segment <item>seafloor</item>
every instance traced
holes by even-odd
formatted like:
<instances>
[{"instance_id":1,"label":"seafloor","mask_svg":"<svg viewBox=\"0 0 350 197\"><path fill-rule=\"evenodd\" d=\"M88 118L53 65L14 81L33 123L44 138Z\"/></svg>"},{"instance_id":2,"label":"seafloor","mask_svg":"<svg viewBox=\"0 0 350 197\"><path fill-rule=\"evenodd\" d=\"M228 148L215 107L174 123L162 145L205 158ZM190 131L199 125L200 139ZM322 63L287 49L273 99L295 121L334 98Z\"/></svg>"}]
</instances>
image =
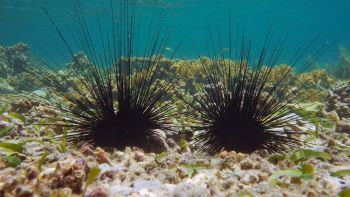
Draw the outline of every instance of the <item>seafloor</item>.
<instances>
[{"instance_id":1,"label":"seafloor","mask_svg":"<svg viewBox=\"0 0 350 197\"><path fill-rule=\"evenodd\" d=\"M16 69L16 64L34 65L39 62L29 56L28 46L22 44L8 47L0 47L0 196L87 196L92 197L115 196L311 196L350 196L350 84L345 74L350 72L350 58L342 53L339 65L334 65L338 70L317 69L303 74L300 78L314 84L316 88L307 90L310 96L301 115L308 118L298 120L293 128L283 128L310 133L300 137L305 143L296 149L291 149L285 154L246 154L223 151L215 156L209 156L197 151L191 144L183 139L168 139L162 153L146 153L134 146L123 150L105 150L99 147L86 146L76 147L67 144L66 140L47 140L47 136L53 136L65 133L63 127L50 125L49 117L56 117L60 112L51 107L49 100L57 96L50 89L46 89L29 74ZM173 66L181 66L181 60L175 60ZM281 66L275 69L276 74ZM190 64L196 64L195 59Z\"/></svg>"}]
</instances>

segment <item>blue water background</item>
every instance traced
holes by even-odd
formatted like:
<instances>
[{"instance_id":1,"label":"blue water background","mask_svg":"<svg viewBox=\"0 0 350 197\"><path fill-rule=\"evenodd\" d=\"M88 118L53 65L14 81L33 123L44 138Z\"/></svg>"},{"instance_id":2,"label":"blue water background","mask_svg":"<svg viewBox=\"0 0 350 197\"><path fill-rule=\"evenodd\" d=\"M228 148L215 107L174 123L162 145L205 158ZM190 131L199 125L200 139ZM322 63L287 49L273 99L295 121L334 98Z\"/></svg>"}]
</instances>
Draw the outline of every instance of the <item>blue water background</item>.
<instances>
[{"instance_id":1,"label":"blue water background","mask_svg":"<svg viewBox=\"0 0 350 197\"><path fill-rule=\"evenodd\" d=\"M319 38L305 56L306 58L326 43L336 41L336 44L332 47L318 59L318 64L337 64L339 55L338 48L341 44L350 48L350 0L345 0L264 0L160 0L158 6L159 10L169 7L167 21L172 37L168 47L175 48L177 43L184 38L184 41L176 56L178 58L198 58L197 53L193 46L198 46L200 55L206 55L205 41L209 39L209 25L214 32L218 29L223 33L224 47L228 47L228 21L230 12L234 27L239 26L249 37L253 38L255 49L260 46L270 28L274 31L273 35L276 39L285 34L291 28L285 47L285 53L287 57L294 53L300 45L304 45L321 33ZM55 59L62 64L68 60L61 55L65 51L61 41L41 7L46 8L63 31L67 27L75 23L72 16L73 10L73 0L0 0L0 45L10 45L20 42L28 43L33 53L44 57L42 52L34 44L39 43ZM94 35L94 41L98 42L98 32L96 28L96 10L100 10L104 28L110 26L109 0L85 0L80 1L86 15L89 27ZM139 15L144 19L149 19L154 0L140 0L142 11ZM280 62L288 61L284 55ZM68 42L73 42L69 36L67 36Z\"/></svg>"}]
</instances>

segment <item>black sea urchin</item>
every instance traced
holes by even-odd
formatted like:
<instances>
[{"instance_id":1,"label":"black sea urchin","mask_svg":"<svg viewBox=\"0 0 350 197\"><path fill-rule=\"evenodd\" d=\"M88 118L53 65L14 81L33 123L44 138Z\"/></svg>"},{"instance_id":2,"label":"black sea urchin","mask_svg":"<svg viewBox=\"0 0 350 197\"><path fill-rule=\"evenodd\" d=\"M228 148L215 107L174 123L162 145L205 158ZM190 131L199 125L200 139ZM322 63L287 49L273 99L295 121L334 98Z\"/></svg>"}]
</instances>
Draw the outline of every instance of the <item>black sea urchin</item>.
<instances>
[{"instance_id":1,"label":"black sea urchin","mask_svg":"<svg viewBox=\"0 0 350 197\"><path fill-rule=\"evenodd\" d=\"M111 10L112 18L109 31L103 30L99 15L96 28L99 33L99 42L94 42L92 33L88 26L80 4L75 2L76 23L74 28L70 31L80 51L86 54L85 61L76 61L70 72L71 79L67 79L66 73L59 72L47 62L43 60L46 66L42 67L30 68L30 71L49 87L68 101L68 105L62 104L60 108L64 115L62 119L71 131L67 135L69 141L75 144L90 143L97 146L123 148L127 146L137 146L143 148L147 151L158 151L160 134L157 130L167 131L173 129L170 120L172 113L172 107L164 101L172 87L171 83L163 82L164 76L160 76L159 68L165 64L160 62L170 36L161 35L168 32L164 26L165 9L160 13L154 11L150 24L146 25L150 29L141 29L136 12L138 8L136 1L120 1L120 9L115 13L111 0ZM68 51L70 56L74 58L72 43L69 43L67 38L46 10L44 9L46 13ZM146 45L144 49L140 49L140 32L147 35L145 39ZM141 53L141 58L134 58ZM101 46L98 51L97 46ZM74 107L67 107L69 105Z\"/></svg>"},{"instance_id":2,"label":"black sea urchin","mask_svg":"<svg viewBox=\"0 0 350 197\"><path fill-rule=\"evenodd\" d=\"M248 153L265 151L270 152L283 152L286 147L292 147L298 145L300 141L295 136L295 132L282 129L286 126L292 126L298 117L293 112L297 111L297 104L304 99L305 88L300 88L303 84L298 82L299 73L292 71L298 62L312 44L301 47L285 68L280 68L277 74L273 67L282 53L286 36L281 38L269 52L268 48L271 43L271 33L268 34L256 61L252 61L251 41L245 39L244 35L236 37L236 41L231 40L231 26L227 49L225 48L219 31L217 45L214 42L213 34L211 33L211 44L207 45L209 59L204 57L200 57L200 68L196 73L204 73L204 81L194 85L193 102L188 103L197 115L198 125L193 128L199 133L194 136L194 142L201 149L211 154L224 150L233 150L239 152ZM321 48L313 57L297 68L302 70L312 63L326 48ZM220 50L215 50L216 45ZM288 105L293 105L294 110ZM232 57L237 58L234 62ZM233 46L237 51L232 50Z\"/></svg>"}]
</instances>

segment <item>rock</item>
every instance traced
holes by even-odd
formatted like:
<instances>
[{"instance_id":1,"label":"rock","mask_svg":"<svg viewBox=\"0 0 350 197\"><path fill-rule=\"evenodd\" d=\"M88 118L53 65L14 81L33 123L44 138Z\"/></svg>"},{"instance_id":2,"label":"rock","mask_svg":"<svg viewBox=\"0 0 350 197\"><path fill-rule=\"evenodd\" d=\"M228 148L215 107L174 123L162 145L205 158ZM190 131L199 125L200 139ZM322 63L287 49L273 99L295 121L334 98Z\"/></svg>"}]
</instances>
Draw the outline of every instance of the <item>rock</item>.
<instances>
[{"instance_id":1,"label":"rock","mask_svg":"<svg viewBox=\"0 0 350 197\"><path fill-rule=\"evenodd\" d=\"M44 98L48 95L47 94L45 91L41 90L36 90L31 93L34 94L40 97Z\"/></svg>"},{"instance_id":2,"label":"rock","mask_svg":"<svg viewBox=\"0 0 350 197\"><path fill-rule=\"evenodd\" d=\"M223 151L219 153L219 157L222 159L224 159L228 156L228 152L227 151Z\"/></svg>"},{"instance_id":3,"label":"rock","mask_svg":"<svg viewBox=\"0 0 350 197\"><path fill-rule=\"evenodd\" d=\"M96 189L95 189L91 191L87 192L86 197L106 197L108 196L108 192L102 188L98 188Z\"/></svg>"},{"instance_id":4,"label":"rock","mask_svg":"<svg viewBox=\"0 0 350 197\"><path fill-rule=\"evenodd\" d=\"M134 185L134 190L136 191L140 191L142 189L152 189L156 191L161 189L162 187L162 183L158 180L145 180L141 178L137 178L139 179L136 179L133 185Z\"/></svg>"},{"instance_id":5,"label":"rock","mask_svg":"<svg viewBox=\"0 0 350 197\"><path fill-rule=\"evenodd\" d=\"M336 124L336 126L335 131L341 133L346 133L350 134L350 119L344 119L342 120Z\"/></svg>"},{"instance_id":6,"label":"rock","mask_svg":"<svg viewBox=\"0 0 350 197\"><path fill-rule=\"evenodd\" d=\"M3 170L6 166L4 161L0 160L0 170Z\"/></svg>"},{"instance_id":7,"label":"rock","mask_svg":"<svg viewBox=\"0 0 350 197\"><path fill-rule=\"evenodd\" d=\"M26 113L35 107L39 106L39 102L33 101L31 101L27 99L19 99L21 100L16 100L16 101L11 103L11 111L22 114L22 113Z\"/></svg>"},{"instance_id":8,"label":"rock","mask_svg":"<svg viewBox=\"0 0 350 197\"><path fill-rule=\"evenodd\" d=\"M21 197L29 197L33 196L33 192L30 186L28 185L19 185L15 190L16 196Z\"/></svg>"},{"instance_id":9,"label":"rock","mask_svg":"<svg viewBox=\"0 0 350 197\"><path fill-rule=\"evenodd\" d=\"M340 120L340 119L336 111L332 110L334 111L329 111L331 112L327 113L326 118L327 118L332 121L335 121L336 122Z\"/></svg>"},{"instance_id":10,"label":"rock","mask_svg":"<svg viewBox=\"0 0 350 197\"><path fill-rule=\"evenodd\" d=\"M143 147L144 151L147 152L152 152L159 153L170 150L169 146L166 141L167 137L164 131L159 129L155 129L154 131L153 129L153 135L151 139L150 137L147 147Z\"/></svg>"},{"instance_id":11,"label":"rock","mask_svg":"<svg viewBox=\"0 0 350 197\"><path fill-rule=\"evenodd\" d=\"M244 170L249 170L253 168L253 164L249 161L248 161L241 163L241 169Z\"/></svg>"},{"instance_id":12,"label":"rock","mask_svg":"<svg viewBox=\"0 0 350 197\"><path fill-rule=\"evenodd\" d=\"M31 180L37 177L39 173L34 167L30 167L26 169L26 175L29 180Z\"/></svg>"},{"instance_id":13,"label":"rock","mask_svg":"<svg viewBox=\"0 0 350 197\"><path fill-rule=\"evenodd\" d=\"M135 151L134 155L134 159L139 162L144 161L145 157L144 153L143 153L140 151Z\"/></svg>"},{"instance_id":14,"label":"rock","mask_svg":"<svg viewBox=\"0 0 350 197\"><path fill-rule=\"evenodd\" d=\"M99 147L97 147L95 151L95 154L98 159L99 162L102 163L106 163L110 164L110 160L106 151L103 149Z\"/></svg>"},{"instance_id":15,"label":"rock","mask_svg":"<svg viewBox=\"0 0 350 197\"><path fill-rule=\"evenodd\" d=\"M84 145L80 150L82 154L83 152L83 155L87 156L91 155L89 156L93 156L95 154L93 150L93 147L90 145Z\"/></svg>"},{"instance_id":16,"label":"rock","mask_svg":"<svg viewBox=\"0 0 350 197\"><path fill-rule=\"evenodd\" d=\"M246 185L257 183L259 179L259 177L257 173L258 172L248 172L242 176L240 180L240 182Z\"/></svg>"},{"instance_id":17,"label":"rock","mask_svg":"<svg viewBox=\"0 0 350 197\"><path fill-rule=\"evenodd\" d=\"M0 93L9 93L14 91L14 88L7 83L6 81L2 80L0 80Z\"/></svg>"}]
</instances>

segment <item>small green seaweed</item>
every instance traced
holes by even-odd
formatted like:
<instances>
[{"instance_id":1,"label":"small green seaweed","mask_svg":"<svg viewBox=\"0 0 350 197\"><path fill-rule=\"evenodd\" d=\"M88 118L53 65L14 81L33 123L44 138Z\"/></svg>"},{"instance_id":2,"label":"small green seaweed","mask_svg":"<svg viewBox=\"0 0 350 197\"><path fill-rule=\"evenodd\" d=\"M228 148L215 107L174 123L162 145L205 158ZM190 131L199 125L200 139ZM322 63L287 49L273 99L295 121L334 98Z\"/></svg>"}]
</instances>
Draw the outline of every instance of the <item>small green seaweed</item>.
<instances>
[{"instance_id":1,"label":"small green seaweed","mask_svg":"<svg viewBox=\"0 0 350 197\"><path fill-rule=\"evenodd\" d=\"M4 157L1 158L4 160L6 167L10 167L14 168L21 164L21 160L16 156L14 155L8 155Z\"/></svg>"},{"instance_id":2,"label":"small green seaweed","mask_svg":"<svg viewBox=\"0 0 350 197\"><path fill-rule=\"evenodd\" d=\"M27 142L22 142L20 143L0 143L0 148L4 148L14 152L19 152L20 154L23 150L23 148L26 143Z\"/></svg>"},{"instance_id":3,"label":"small green seaweed","mask_svg":"<svg viewBox=\"0 0 350 197\"><path fill-rule=\"evenodd\" d=\"M350 197L350 188L348 187L346 188L344 188L339 194L340 197Z\"/></svg>"},{"instance_id":4,"label":"small green seaweed","mask_svg":"<svg viewBox=\"0 0 350 197\"><path fill-rule=\"evenodd\" d=\"M68 129L66 126L63 130L62 138L61 143L57 145L58 150L63 153L68 151L67 135ZM57 141L53 140L54 143L57 143L55 142Z\"/></svg>"},{"instance_id":5,"label":"small green seaweed","mask_svg":"<svg viewBox=\"0 0 350 197\"><path fill-rule=\"evenodd\" d=\"M268 181L269 185L274 186L278 185L277 184L278 177L279 178L283 176L296 177L302 177L303 173L301 170L293 169L289 169L287 170L282 170L274 172L268 179Z\"/></svg>"},{"instance_id":6,"label":"small green seaweed","mask_svg":"<svg viewBox=\"0 0 350 197\"><path fill-rule=\"evenodd\" d=\"M301 178L305 180L309 180L312 179L312 176L314 172L314 168L313 165L309 164L304 164L301 166L301 170L303 174L302 174Z\"/></svg>"},{"instance_id":7,"label":"small green seaweed","mask_svg":"<svg viewBox=\"0 0 350 197\"><path fill-rule=\"evenodd\" d=\"M309 129L306 131L307 135L306 139L303 141L306 143L314 140L320 137L319 135L320 129L319 125L315 125L316 127L316 129L315 130Z\"/></svg>"},{"instance_id":8,"label":"small green seaweed","mask_svg":"<svg viewBox=\"0 0 350 197\"><path fill-rule=\"evenodd\" d=\"M25 123L25 116L22 115L14 112L10 113L9 112L8 116L15 119L19 120L21 123Z\"/></svg>"},{"instance_id":9,"label":"small green seaweed","mask_svg":"<svg viewBox=\"0 0 350 197\"><path fill-rule=\"evenodd\" d=\"M317 111L310 111L309 112L308 107L303 107L299 109L297 109L296 114L302 117L308 121L314 124L317 128L321 126L324 128L333 128L335 125L336 124L332 121L328 119L319 117L317 115ZM313 105L308 105L311 106Z\"/></svg>"},{"instance_id":10,"label":"small green seaweed","mask_svg":"<svg viewBox=\"0 0 350 197\"><path fill-rule=\"evenodd\" d=\"M195 163L193 164L183 163L179 165L187 169L187 173L190 178L194 176L198 173L200 169L206 169L210 168L210 165L205 163Z\"/></svg>"},{"instance_id":11,"label":"small green seaweed","mask_svg":"<svg viewBox=\"0 0 350 197\"><path fill-rule=\"evenodd\" d=\"M182 151L185 151L187 149L188 145L188 144L185 138L183 137L182 137L179 143L179 145Z\"/></svg>"},{"instance_id":12,"label":"small green seaweed","mask_svg":"<svg viewBox=\"0 0 350 197\"><path fill-rule=\"evenodd\" d=\"M154 158L157 164L158 163L159 164L161 160L162 159L168 155L169 154L165 151L162 152L158 154L156 154L155 158Z\"/></svg>"},{"instance_id":13,"label":"small green seaweed","mask_svg":"<svg viewBox=\"0 0 350 197\"><path fill-rule=\"evenodd\" d=\"M5 137L7 133L12 130L14 126L8 126L6 127L1 130L0 131L0 138L4 137L4 135Z\"/></svg>"},{"instance_id":14,"label":"small green seaweed","mask_svg":"<svg viewBox=\"0 0 350 197\"><path fill-rule=\"evenodd\" d=\"M328 119L324 119L322 118L320 122L320 125L324 128L334 128L335 125L334 121L332 121Z\"/></svg>"},{"instance_id":15,"label":"small green seaweed","mask_svg":"<svg viewBox=\"0 0 350 197\"><path fill-rule=\"evenodd\" d=\"M34 142L44 145L45 144L42 139L34 138L30 138L25 140L24 140L20 143L24 143L25 144L30 142Z\"/></svg>"},{"instance_id":16,"label":"small green seaweed","mask_svg":"<svg viewBox=\"0 0 350 197\"><path fill-rule=\"evenodd\" d=\"M277 154L273 154L275 155L270 156L268 159L269 162L275 164L279 163L277 162L279 161L281 161L287 158L283 155Z\"/></svg>"},{"instance_id":17,"label":"small green seaweed","mask_svg":"<svg viewBox=\"0 0 350 197\"><path fill-rule=\"evenodd\" d=\"M0 115L7 111L9 107L9 103L4 103L5 104L0 107Z\"/></svg>"},{"instance_id":18,"label":"small green seaweed","mask_svg":"<svg viewBox=\"0 0 350 197\"><path fill-rule=\"evenodd\" d=\"M101 171L101 169L97 167L92 167L94 168L91 168L87 176L86 180L86 184L85 188L86 188L93 183L100 173Z\"/></svg>"},{"instance_id":19,"label":"small green seaweed","mask_svg":"<svg viewBox=\"0 0 350 197\"><path fill-rule=\"evenodd\" d=\"M345 169L347 170L341 170L331 173L331 176L338 177L349 176L350 174L350 169Z\"/></svg>"},{"instance_id":20,"label":"small green seaweed","mask_svg":"<svg viewBox=\"0 0 350 197\"><path fill-rule=\"evenodd\" d=\"M301 169L290 169L277 171L270 176L268 180L268 183L272 186L278 185L277 184L278 178L285 176L294 177L299 179L308 180L312 179L312 176L314 172L314 168L313 165L309 164L304 164L299 168Z\"/></svg>"},{"instance_id":21,"label":"small green seaweed","mask_svg":"<svg viewBox=\"0 0 350 197\"><path fill-rule=\"evenodd\" d=\"M314 157L319 158L323 160L329 160L331 159L331 155L329 153L318 151L316 151L308 149L301 149L292 154L290 158L295 164L299 164L297 163L305 161L308 159Z\"/></svg>"},{"instance_id":22,"label":"small green seaweed","mask_svg":"<svg viewBox=\"0 0 350 197\"><path fill-rule=\"evenodd\" d=\"M37 166L40 171L41 169L41 168L45 161L49 153L48 152L47 150L40 158L38 161L38 162Z\"/></svg>"},{"instance_id":23,"label":"small green seaweed","mask_svg":"<svg viewBox=\"0 0 350 197\"><path fill-rule=\"evenodd\" d=\"M197 174L198 174L198 169L194 166L190 166L188 169L188 176L191 178Z\"/></svg>"},{"instance_id":24,"label":"small green seaweed","mask_svg":"<svg viewBox=\"0 0 350 197\"><path fill-rule=\"evenodd\" d=\"M303 164L301 168L301 172L302 170L303 174L307 174L312 175L314 173L314 169L313 165L309 164Z\"/></svg>"},{"instance_id":25,"label":"small green seaweed","mask_svg":"<svg viewBox=\"0 0 350 197\"><path fill-rule=\"evenodd\" d=\"M41 126L39 125L34 124L32 125L33 131L37 134L35 135L40 136L40 132Z\"/></svg>"},{"instance_id":26,"label":"small green seaweed","mask_svg":"<svg viewBox=\"0 0 350 197\"><path fill-rule=\"evenodd\" d=\"M250 191L246 190L241 190L238 194L238 196L243 197L247 196L250 197L254 197L254 196Z\"/></svg>"},{"instance_id":27,"label":"small green seaweed","mask_svg":"<svg viewBox=\"0 0 350 197\"><path fill-rule=\"evenodd\" d=\"M187 168L187 173L189 178L191 178L197 174L198 174L198 169L195 165L191 164L182 164L183 167Z\"/></svg>"},{"instance_id":28,"label":"small green seaweed","mask_svg":"<svg viewBox=\"0 0 350 197\"><path fill-rule=\"evenodd\" d=\"M343 151L344 150L350 150L350 147L346 145L343 145L339 143L336 143L335 146L335 148L339 148L338 149ZM348 156L350 156L350 152L348 152Z\"/></svg>"}]
</instances>

